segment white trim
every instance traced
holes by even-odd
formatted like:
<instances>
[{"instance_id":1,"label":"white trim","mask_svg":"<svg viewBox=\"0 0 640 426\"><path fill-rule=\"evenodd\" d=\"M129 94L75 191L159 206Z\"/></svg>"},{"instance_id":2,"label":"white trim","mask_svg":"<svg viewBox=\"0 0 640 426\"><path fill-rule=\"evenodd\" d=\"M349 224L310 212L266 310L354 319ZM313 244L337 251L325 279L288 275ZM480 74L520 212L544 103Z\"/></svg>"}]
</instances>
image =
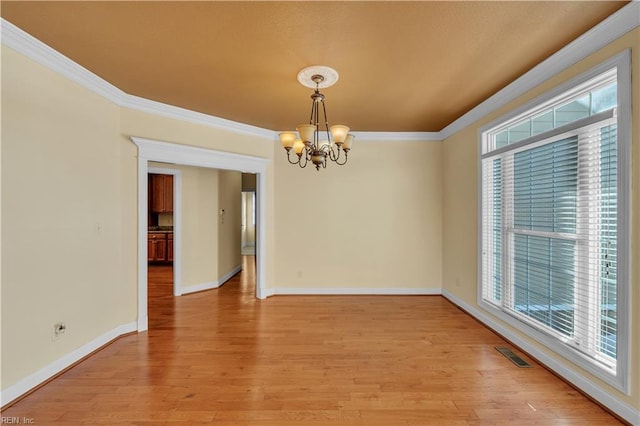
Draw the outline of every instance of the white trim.
<instances>
[{"instance_id":1,"label":"white trim","mask_svg":"<svg viewBox=\"0 0 640 426\"><path fill-rule=\"evenodd\" d=\"M633 317L632 312L633 289L632 262L633 244L631 236L633 231L632 190L633 179L632 156L632 132L633 120L631 95L633 88L631 62L632 64L632 53L629 49L622 53L617 67L618 75L618 125L617 129L618 143L618 194L623 194L618 200L618 225L620 232L618 236L618 265L627 265L618 269L618 281L629 285L617 288L618 306L618 318L625 318L617 325L620 336L618 340L617 363L626 366L622 384L630 394L631 384L629 379L635 368L636 374L638 367L631 364L632 356ZM640 20L640 2L637 15ZM640 414L636 419L640 426Z\"/></svg>"},{"instance_id":2,"label":"white trim","mask_svg":"<svg viewBox=\"0 0 640 426\"><path fill-rule=\"evenodd\" d=\"M143 331L148 328L147 277L147 232L148 228L147 217L147 178L149 161L193 166L253 173L257 174L257 188L258 238L256 250L256 296L261 299L266 298L266 200L268 199L266 179L266 169L269 159L207 149L136 137L130 138L138 146L138 331ZM174 259L174 263L180 263L179 260ZM182 288L176 292L183 292ZM173 243L179 245L179 241Z\"/></svg>"},{"instance_id":3,"label":"white trim","mask_svg":"<svg viewBox=\"0 0 640 426\"><path fill-rule=\"evenodd\" d=\"M38 63L43 66L116 104L121 104L126 93L60 53L1 17L0 20L1 43Z\"/></svg>"},{"instance_id":4,"label":"white trim","mask_svg":"<svg viewBox=\"0 0 640 426\"><path fill-rule=\"evenodd\" d=\"M358 140L381 141L442 141L532 89L552 76L581 60L640 25L640 2L633 1L616 12L516 80L439 131L435 132L354 132ZM11 48L59 74L102 96L120 106L239 133L243 133L275 140L277 139L277 132L196 112L127 94L4 19L0 17L1 43Z\"/></svg>"},{"instance_id":5,"label":"white trim","mask_svg":"<svg viewBox=\"0 0 640 426\"><path fill-rule=\"evenodd\" d=\"M640 25L640 2L634 1L622 8L539 64L477 106L460 117L440 131L443 140L486 116L544 82L554 75L571 66L607 45Z\"/></svg>"},{"instance_id":6,"label":"white trim","mask_svg":"<svg viewBox=\"0 0 640 426\"><path fill-rule=\"evenodd\" d=\"M143 331L148 329L148 312L147 308L148 278L148 250L147 246L148 242L148 161L140 156L138 158L138 263L137 326L137 331Z\"/></svg>"},{"instance_id":7,"label":"white trim","mask_svg":"<svg viewBox=\"0 0 640 426\"><path fill-rule=\"evenodd\" d=\"M117 327L99 336L88 343L62 357L32 374L24 378L15 384L1 391L0 400L0 406L4 406L18 398L71 366L93 352L110 343L119 337L131 332L135 332L138 326L134 321Z\"/></svg>"},{"instance_id":8,"label":"white trim","mask_svg":"<svg viewBox=\"0 0 640 426\"><path fill-rule=\"evenodd\" d=\"M267 296L267 285L266 281L267 273L266 265L267 241L267 234L266 230L267 226L267 211L266 207L268 198L267 181L266 174L263 169L262 173L257 173L256 178L256 200L255 204L256 212L256 228L257 232L256 237L256 276L258 280L256 284L256 294L258 299L265 299Z\"/></svg>"},{"instance_id":9,"label":"white trim","mask_svg":"<svg viewBox=\"0 0 640 426\"><path fill-rule=\"evenodd\" d=\"M169 163L227 170L235 170L250 173L264 173L269 159L234 153L174 143L131 136L131 140L139 147L139 157L148 161Z\"/></svg>"},{"instance_id":10,"label":"white trim","mask_svg":"<svg viewBox=\"0 0 640 426\"><path fill-rule=\"evenodd\" d=\"M269 289L269 295L359 295L442 295L442 288L418 288L370 287L326 287L314 288L278 287L280 288Z\"/></svg>"},{"instance_id":11,"label":"white trim","mask_svg":"<svg viewBox=\"0 0 640 426\"><path fill-rule=\"evenodd\" d=\"M275 141L278 137L278 133L274 131L242 123L229 120L206 114L186 109L131 95L126 95L119 106L157 115L180 120L196 124L200 124L229 131L236 133L267 138Z\"/></svg>"},{"instance_id":12,"label":"white trim","mask_svg":"<svg viewBox=\"0 0 640 426\"><path fill-rule=\"evenodd\" d=\"M174 296L180 296L182 293L182 214L182 172L177 169L153 167L148 167L147 174L152 173L170 175L174 176L173 183L173 243L174 247L173 262L173 292ZM148 210L148 198L149 194L145 194L139 193L139 197L144 196L147 200L145 204Z\"/></svg>"},{"instance_id":13,"label":"white trim","mask_svg":"<svg viewBox=\"0 0 640 426\"><path fill-rule=\"evenodd\" d=\"M18 52L62 76L101 96L119 106L157 115L234 132L275 140L277 133L273 131L193 111L128 94L55 50L3 18L0 18L1 43Z\"/></svg>"},{"instance_id":14,"label":"white trim","mask_svg":"<svg viewBox=\"0 0 640 426\"><path fill-rule=\"evenodd\" d=\"M219 279L211 282L193 285L182 287L182 295L207 290L220 288L224 284L230 279L242 270L242 267L239 265Z\"/></svg>"},{"instance_id":15,"label":"white trim","mask_svg":"<svg viewBox=\"0 0 640 426\"><path fill-rule=\"evenodd\" d=\"M496 320L491 316L486 314L480 309L467 303L447 290L443 290L442 295L448 300L488 327L547 367L619 416L634 425L639 425L640 411L606 391L602 387L587 379L578 371L571 368L535 345L526 340Z\"/></svg>"}]
</instances>

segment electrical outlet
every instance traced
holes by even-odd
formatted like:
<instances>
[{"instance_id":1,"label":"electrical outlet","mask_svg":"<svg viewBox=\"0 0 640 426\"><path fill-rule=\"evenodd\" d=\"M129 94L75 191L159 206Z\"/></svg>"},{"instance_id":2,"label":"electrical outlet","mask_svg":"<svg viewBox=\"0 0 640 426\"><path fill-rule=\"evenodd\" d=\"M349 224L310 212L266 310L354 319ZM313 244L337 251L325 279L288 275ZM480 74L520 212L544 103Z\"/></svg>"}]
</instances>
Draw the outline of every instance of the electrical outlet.
<instances>
[{"instance_id":1,"label":"electrical outlet","mask_svg":"<svg viewBox=\"0 0 640 426\"><path fill-rule=\"evenodd\" d=\"M54 341L60 339L61 335L65 333L67 328L65 323L63 322L58 322L53 325L53 339Z\"/></svg>"}]
</instances>

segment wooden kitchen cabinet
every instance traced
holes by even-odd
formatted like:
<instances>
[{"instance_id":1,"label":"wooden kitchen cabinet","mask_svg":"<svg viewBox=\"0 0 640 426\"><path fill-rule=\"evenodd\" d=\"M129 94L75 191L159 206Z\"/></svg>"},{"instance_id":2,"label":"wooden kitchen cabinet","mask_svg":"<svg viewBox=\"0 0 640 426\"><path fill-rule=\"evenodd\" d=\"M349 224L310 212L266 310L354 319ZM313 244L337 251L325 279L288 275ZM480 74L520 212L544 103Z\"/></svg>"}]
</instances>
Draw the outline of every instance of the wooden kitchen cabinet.
<instances>
[{"instance_id":1,"label":"wooden kitchen cabinet","mask_svg":"<svg viewBox=\"0 0 640 426\"><path fill-rule=\"evenodd\" d=\"M149 178L150 182L149 187L149 192L150 210L154 213L173 213L173 175L149 174Z\"/></svg>"},{"instance_id":2,"label":"wooden kitchen cabinet","mask_svg":"<svg viewBox=\"0 0 640 426\"><path fill-rule=\"evenodd\" d=\"M167 236L167 259L166 257L167 262L173 262L174 252L174 246L173 233L168 233Z\"/></svg>"},{"instance_id":3,"label":"wooden kitchen cabinet","mask_svg":"<svg viewBox=\"0 0 640 426\"><path fill-rule=\"evenodd\" d=\"M148 262L167 262L167 244L166 233L148 233Z\"/></svg>"}]
</instances>

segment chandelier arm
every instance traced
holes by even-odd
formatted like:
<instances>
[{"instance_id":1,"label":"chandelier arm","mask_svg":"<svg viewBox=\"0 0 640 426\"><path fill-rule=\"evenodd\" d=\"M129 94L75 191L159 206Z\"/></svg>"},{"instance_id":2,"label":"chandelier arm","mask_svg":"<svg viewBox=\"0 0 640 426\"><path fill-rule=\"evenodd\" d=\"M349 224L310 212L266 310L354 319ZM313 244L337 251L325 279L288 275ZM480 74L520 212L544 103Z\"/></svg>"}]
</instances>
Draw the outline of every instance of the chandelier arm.
<instances>
[{"instance_id":1,"label":"chandelier arm","mask_svg":"<svg viewBox=\"0 0 640 426\"><path fill-rule=\"evenodd\" d=\"M300 157L296 155L298 157L297 160L298 161L292 161L290 155L290 150L288 150L287 153L287 159L290 164L299 164L300 162Z\"/></svg>"},{"instance_id":2,"label":"chandelier arm","mask_svg":"<svg viewBox=\"0 0 640 426\"><path fill-rule=\"evenodd\" d=\"M301 168L305 168L309 161L310 157L308 148L304 148L304 154L300 156L298 163L297 163L300 167ZM304 162L302 162L302 157L306 158Z\"/></svg>"},{"instance_id":3,"label":"chandelier arm","mask_svg":"<svg viewBox=\"0 0 640 426\"><path fill-rule=\"evenodd\" d=\"M339 146L337 149L332 146L329 149L329 157L331 160L332 161L337 162L340 157L340 154L341 150Z\"/></svg>"},{"instance_id":4,"label":"chandelier arm","mask_svg":"<svg viewBox=\"0 0 640 426\"><path fill-rule=\"evenodd\" d=\"M345 154L343 162L339 162L337 158L336 157L335 163L338 165L343 165L347 163L348 159L348 151L346 150L344 150L344 154Z\"/></svg>"}]
</instances>

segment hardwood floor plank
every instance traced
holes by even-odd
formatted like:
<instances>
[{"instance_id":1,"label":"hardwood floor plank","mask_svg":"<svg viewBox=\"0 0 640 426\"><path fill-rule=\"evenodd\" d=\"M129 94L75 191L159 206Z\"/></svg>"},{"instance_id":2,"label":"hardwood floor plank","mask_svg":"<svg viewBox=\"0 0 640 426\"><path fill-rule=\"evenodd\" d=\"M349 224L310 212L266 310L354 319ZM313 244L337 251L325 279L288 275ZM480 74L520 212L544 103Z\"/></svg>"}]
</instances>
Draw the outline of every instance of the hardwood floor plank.
<instances>
[{"instance_id":1,"label":"hardwood floor plank","mask_svg":"<svg viewBox=\"0 0 640 426\"><path fill-rule=\"evenodd\" d=\"M523 354L533 367L519 370L494 348L510 345L440 296L280 296L262 300L255 299L255 274L253 258L245 257L242 271L219 289L173 297L172 266L162 265L149 268L149 331L119 339L32 394L3 411L2 416L32 417L37 424L76 425L195 425L199 424L280 426L295 425L403 426L416 425L563 425L570 424L613 425L620 424L614 417Z\"/></svg>"}]
</instances>

